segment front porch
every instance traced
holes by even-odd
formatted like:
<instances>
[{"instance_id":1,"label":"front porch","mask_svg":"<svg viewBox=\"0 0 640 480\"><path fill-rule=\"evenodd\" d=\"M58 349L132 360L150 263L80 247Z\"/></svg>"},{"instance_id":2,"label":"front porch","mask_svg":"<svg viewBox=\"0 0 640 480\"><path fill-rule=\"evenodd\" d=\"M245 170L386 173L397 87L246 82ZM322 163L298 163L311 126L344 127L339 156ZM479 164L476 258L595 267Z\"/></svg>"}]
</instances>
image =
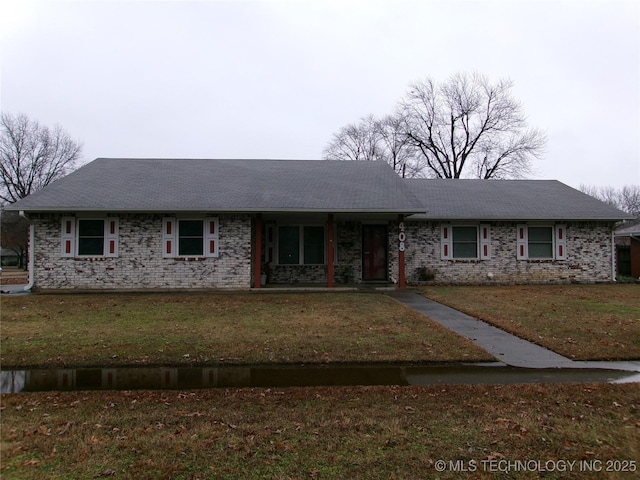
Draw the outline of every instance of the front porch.
<instances>
[{"instance_id":1,"label":"front porch","mask_svg":"<svg viewBox=\"0 0 640 480\"><path fill-rule=\"evenodd\" d=\"M370 293L391 292L398 290L398 285L391 283L362 283L358 284L349 284L335 285L329 288L326 284L267 284L257 289L254 288L249 291L256 293L320 293L324 292L329 293L352 293L356 292L363 293L372 292Z\"/></svg>"},{"instance_id":2,"label":"front porch","mask_svg":"<svg viewBox=\"0 0 640 480\"><path fill-rule=\"evenodd\" d=\"M252 273L251 284L254 289L267 288L328 288L370 289L383 288L405 288L404 241L403 215L379 214L355 215L325 213L321 214L256 214L252 219Z\"/></svg>"}]
</instances>

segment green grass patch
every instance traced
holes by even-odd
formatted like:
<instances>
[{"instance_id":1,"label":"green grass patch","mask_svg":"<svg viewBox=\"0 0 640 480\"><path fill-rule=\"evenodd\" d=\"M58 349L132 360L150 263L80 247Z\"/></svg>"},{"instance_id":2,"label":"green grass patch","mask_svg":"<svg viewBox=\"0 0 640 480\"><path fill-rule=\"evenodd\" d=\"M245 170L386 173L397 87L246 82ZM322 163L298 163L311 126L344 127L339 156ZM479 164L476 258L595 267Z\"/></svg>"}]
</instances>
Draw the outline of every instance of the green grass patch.
<instances>
[{"instance_id":1,"label":"green grass patch","mask_svg":"<svg viewBox=\"0 0 640 480\"><path fill-rule=\"evenodd\" d=\"M619 360L640 359L640 286L633 284L619 285L571 285L484 287L424 287L425 296L493 324L516 335L536 343L575 360Z\"/></svg>"},{"instance_id":2,"label":"green grass patch","mask_svg":"<svg viewBox=\"0 0 640 480\"><path fill-rule=\"evenodd\" d=\"M320 294L247 294L43 295L1 297L2 368L71 366L194 365L277 363L483 361L493 358L468 341L383 295L369 293Z\"/></svg>"},{"instance_id":3,"label":"green grass patch","mask_svg":"<svg viewBox=\"0 0 640 480\"><path fill-rule=\"evenodd\" d=\"M339 478L367 479L376 478L591 478L636 479L640 455L639 384L615 385L567 385L546 385L394 387L367 387L205 390L198 391L62 392L4 395L1 399L3 424L0 448L2 477L14 479L89 479L106 477L136 479L196 479ZM573 472L493 472L483 469L483 462L493 461L601 461L602 472L583 473L576 466ZM625 462L626 472L606 472L607 460ZM477 471L471 474L451 471L454 464L470 466L474 461ZM447 462L445 472L435 470L438 459Z\"/></svg>"}]
</instances>

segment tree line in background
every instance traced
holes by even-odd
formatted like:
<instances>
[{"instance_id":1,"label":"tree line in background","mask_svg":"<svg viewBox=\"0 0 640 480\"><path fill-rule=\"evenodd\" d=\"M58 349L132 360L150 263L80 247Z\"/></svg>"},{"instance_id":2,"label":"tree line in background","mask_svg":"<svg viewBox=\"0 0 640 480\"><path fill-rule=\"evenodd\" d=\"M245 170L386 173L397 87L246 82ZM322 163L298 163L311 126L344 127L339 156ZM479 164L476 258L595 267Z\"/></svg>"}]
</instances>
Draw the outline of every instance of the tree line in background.
<instances>
[{"instance_id":1,"label":"tree line in background","mask_svg":"<svg viewBox=\"0 0 640 480\"><path fill-rule=\"evenodd\" d=\"M72 172L81 156L82 144L72 139L68 133L58 125L52 129L42 125L24 115L14 115L7 113L0 113L0 204L13 203L43 188L55 180ZM13 251L18 258L19 266L23 266L27 248L27 221L16 212L3 212L0 223L1 245Z\"/></svg>"},{"instance_id":2,"label":"tree line in background","mask_svg":"<svg viewBox=\"0 0 640 480\"><path fill-rule=\"evenodd\" d=\"M580 191L598 199L640 219L640 185L633 184L624 186L618 189L610 186L604 187L593 186L581 184L579 188Z\"/></svg>"},{"instance_id":3,"label":"tree line in background","mask_svg":"<svg viewBox=\"0 0 640 480\"><path fill-rule=\"evenodd\" d=\"M335 134L323 153L325 160L379 160L388 162L401 177L466 178L523 178L531 172L531 161L543 153L547 138L543 131L527 127L523 106L511 95L512 80L492 82L486 77L477 73L457 73L439 85L430 78L411 85L392 113L380 119L370 115L363 118L357 123L346 125Z\"/></svg>"},{"instance_id":4,"label":"tree line in background","mask_svg":"<svg viewBox=\"0 0 640 480\"><path fill-rule=\"evenodd\" d=\"M412 86L394 114L378 119L371 115L344 127L336 134L324 152L325 159L335 160L381 160L390 164L401 177L474 178L521 178L531 171L531 159L541 154L545 144L545 136L540 130L527 128L522 107L510 95L511 81L502 80L493 84L481 75L456 74L439 86L430 79ZM2 205L15 202L73 171L81 156L82 144L74 140L60 126L50 129L25 116L2 113L0 119L0 201ZM581 185L581 191L640 218L640 185L627 185L620 189ZM27 246L27 221L15 212L1 211L1 247L12 249L18 256L23 267Z\"/></svg>"}]
</instances>

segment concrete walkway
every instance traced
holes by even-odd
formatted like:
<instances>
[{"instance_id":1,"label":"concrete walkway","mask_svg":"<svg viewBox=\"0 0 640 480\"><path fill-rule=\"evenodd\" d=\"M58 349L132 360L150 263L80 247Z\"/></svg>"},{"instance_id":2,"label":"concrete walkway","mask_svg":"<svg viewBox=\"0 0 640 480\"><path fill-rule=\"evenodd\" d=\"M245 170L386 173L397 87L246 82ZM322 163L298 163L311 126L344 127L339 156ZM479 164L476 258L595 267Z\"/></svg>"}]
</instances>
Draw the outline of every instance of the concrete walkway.
<instances>
[{"instance_id":1,"label":"concrete walkway","mask_svg":"<svg viewBox=\"0 0 640 480\"><path fill-rule=\"evenodd\" d=\"M491 354L499 361L511 366L530 368L585 368L623 370L640 372L640 361L610 362L581 362L571 360L540 346L515 336L489 324L458 311L428 299L417 293L410 290L398 290L387 294L391 297L449 329L470 340Z\"/></svg>"}]
</instances>

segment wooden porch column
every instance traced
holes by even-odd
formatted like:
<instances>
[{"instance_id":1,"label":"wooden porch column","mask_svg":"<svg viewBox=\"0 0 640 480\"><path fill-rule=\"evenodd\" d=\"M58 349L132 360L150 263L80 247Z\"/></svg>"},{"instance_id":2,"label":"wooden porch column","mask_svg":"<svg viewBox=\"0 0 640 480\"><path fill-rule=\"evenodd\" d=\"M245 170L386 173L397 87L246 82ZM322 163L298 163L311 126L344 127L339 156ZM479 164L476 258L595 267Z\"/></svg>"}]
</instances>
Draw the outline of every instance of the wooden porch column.
<instances>
[{"instance_id":1,"label":"wooden porch column","mask_svg":"<svg viewBox=\"0 0 640 480\"><path fill-rule=\"evenodd\" d=\"M334 223L333 214L328 214L328 220L327 235L328 239L327 246L328 244L327 257L327 288L334 288Z\"/></svg>"},{"instance_id":2,"label":"wooden porch column","mask_svg":"<svg viewBox=\"0 0 640 480\"><path fill-rule=\"evenodd\" d=\"M401 289L406 287L405 268L405 251L406 239L404 222L404 218L401 213L398 217L398 281L398 285Z\"/></svg>"},{"instance_id":3,"label":"wooden porch column","mask_svg":"<svg viewBox=\"0 0 640 480\"><path fill-rule=\"evenodd\" d=\"M263 224L261 214L257 214L255 221L255 233L254 256L254 263L253 267L254 277L254 288L261 288L261 270L262 248L262 232Z\"/></svg>"}]
</instances>

